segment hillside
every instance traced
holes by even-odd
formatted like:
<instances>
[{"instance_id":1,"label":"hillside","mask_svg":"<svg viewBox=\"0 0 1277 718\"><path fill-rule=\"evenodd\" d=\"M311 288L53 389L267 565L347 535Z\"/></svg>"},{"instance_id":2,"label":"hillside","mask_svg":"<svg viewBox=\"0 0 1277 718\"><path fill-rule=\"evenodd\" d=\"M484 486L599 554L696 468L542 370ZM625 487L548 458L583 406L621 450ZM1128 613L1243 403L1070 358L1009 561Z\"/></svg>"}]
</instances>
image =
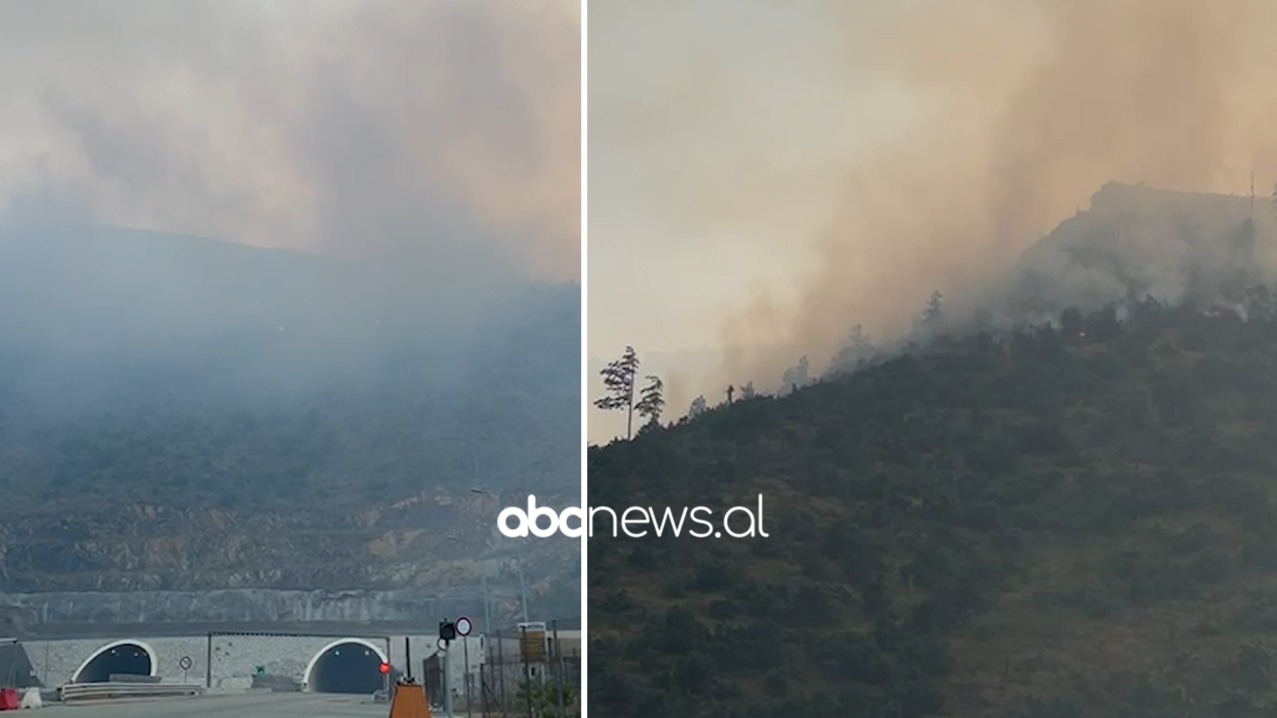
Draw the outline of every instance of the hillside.
<instances>
[{"instance_id":1,"label":"hillside","mask_svg":"<svg viewBox=\"0 0 1277 718\"><path fill-rule=\"evenodd\" d=\"M1088 311L1034 308L1040 322L995 331L974 326L910 345L785 396L751 399L590 451L591 506L750 506L765 494L768 538L632 540L596 535L590 544L591 707L618 718L669 713L700 717L905 717L1261 716L1277 710L1272 662L1277 651L1277 480L1277 304L1268 289L1206 284L1160 299L1127 300ZM1083 242L1056 256L1103 248ZM1127 248L1111 248L1089 256L1122 256ZM1171 261L1190 278L1209 275ZM1110 276L1137 276L1116 263ZM1058 285L1037 296L1068 296ZM1114 290L1129 297L1138 283Z\"/></svg>"},{"instance_id":2,"label":"hillside","mask_svg":"<svg viewBox=\"0 0 1277 718\"><path fill-rule=\"evenodd\" d=\"M352 590L476 586L485 573L499 589L519 586L509 547L493 537L495 514L534 485L540 493L572 499L579 490L579 288L516 282L471 286L435 267L397 267L113 228L91 228L64 236L0 237L0 414L0 593L251 588ZM579 575L574 547L544 545L524 556L540 609L572 616L576 598L556 585Z\"/></svg>"}]
</instances>

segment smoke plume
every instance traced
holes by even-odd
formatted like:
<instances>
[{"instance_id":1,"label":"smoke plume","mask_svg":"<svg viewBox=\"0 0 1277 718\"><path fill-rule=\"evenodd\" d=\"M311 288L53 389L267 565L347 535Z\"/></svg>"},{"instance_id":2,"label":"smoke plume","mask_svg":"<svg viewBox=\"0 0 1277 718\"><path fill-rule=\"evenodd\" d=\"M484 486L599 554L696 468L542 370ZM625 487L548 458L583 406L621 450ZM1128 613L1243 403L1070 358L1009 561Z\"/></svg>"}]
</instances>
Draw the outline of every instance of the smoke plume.
<instances>
[{"instance_id":1,"label":"smoke plume","mask_svg":"<svg viewBox=\"0 0 1277 718\"><path fill-rule=\"evenodd\" d=\"M113 4L52 0L40 3L7 3L0 7L0 90L6 97L0 144L0 196L7 196L10 216L26 222L70 213L93 221L210 236L253 244L359 254L412 253L449 266L509 264L540 278L573 279L579 274L580 18L576 3L463 2L459 0L277 3L234 0Z\"/></svg>"},{"instance_id":2,"label":"smoke plume","mask_svg":"<svg viewBox=\"0 0 1277 718\"><path fill-rule=\"evenodd\" d=\"M802 282L803 291L782 322L767 319L776 312L764 302L727 322L724 335L732 374L774 376L800 353L829 356L858 321L877 336L904 332L934 288L951 295L970 295L1000 277L1024 248L1078 208L1107 181L1116 180L1195 190L1246 190L1251 168L1273 177L1277 136L1264 126L1277 108L1277 88L1264 81L1271 52L1264 38L1277 28L1277 9L1269 3L1234 0L1222 3L1151 0L1013 3L994 0L975 3L910 3L891 18L890 30L849 45L837 62L869 68L903 85L918 104L918 122L846 169L844 206L813 243L818 265ZM790 355L768 358L748 348L779 343ZM843 22L855 26L857 10L849 9ZM778 334L761 327L785 327Z\"/></svg>"},{"instance_id":3,"label":"smoke plume","mask_svg":"<svg viewBox=\"0 0 1277 718\"><path fill-rule=\"evenodd\" d=\"M680 198L670 204L671 222L689 235L712 236L766 232L771 257L751 268L768 286L743 298L721 324L722 371L707 388L754 379L772 386L800 355L809 355L816 370L845 342L853 326L861 323L874 339L890 339L906 332L934 290L968 306L991 296L1024 249L1078 210L1108 181L1245 195L1254 169L1262 209L1277 171L1277 86L1267 80L1274 62L1277 5L1259 0L1078 0L872 1L855 3L812 3L781 10L745 3L732 27L711 24L706 14L683 13L682 20L704 32L703 43L671 41L667 47L686 68L649 107L666 117L656 128L685 162L662 156ZM651 150L655 141L632 129L627 139ZM739 244L722 250L765 256L764 250ZM663 3L666 26L681 23ZM769 21L740 29L763 12ZM690 397L671 397L671 406L683 406ZM732 85L734 72L749 77Z\"/></svg>"}]
</instances>

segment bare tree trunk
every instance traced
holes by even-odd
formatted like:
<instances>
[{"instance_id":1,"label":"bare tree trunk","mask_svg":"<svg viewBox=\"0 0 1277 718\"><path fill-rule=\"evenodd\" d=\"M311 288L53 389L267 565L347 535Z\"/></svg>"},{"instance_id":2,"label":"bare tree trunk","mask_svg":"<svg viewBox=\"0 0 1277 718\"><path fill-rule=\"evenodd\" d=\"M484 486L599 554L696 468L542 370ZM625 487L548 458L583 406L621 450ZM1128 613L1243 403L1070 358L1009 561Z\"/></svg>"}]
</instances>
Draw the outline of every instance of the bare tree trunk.
<instances>
[{"instance_id":1,"label":"bare tree trunk","mask_svg":"<svg viewBox=\"0 0 1277 718\"><path fill-rule=\"evenodd\" d=\"M633 401L636 376L631 376L628 383L627 404L627 440L632 439L632 422L634 407L634 401Z\"/></svg>"}]
</instances>

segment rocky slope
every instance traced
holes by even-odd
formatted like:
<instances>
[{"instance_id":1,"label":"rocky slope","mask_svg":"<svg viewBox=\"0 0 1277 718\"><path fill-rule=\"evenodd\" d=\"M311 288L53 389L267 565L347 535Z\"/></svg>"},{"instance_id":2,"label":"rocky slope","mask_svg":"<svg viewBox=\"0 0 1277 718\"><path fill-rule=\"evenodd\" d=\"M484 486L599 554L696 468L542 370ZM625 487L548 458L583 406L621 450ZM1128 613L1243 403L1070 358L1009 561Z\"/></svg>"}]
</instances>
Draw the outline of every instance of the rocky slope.
<instances>
[{"instance_id":1,"label":"rocky slope","mask_svg":"<svg viewBox=\"0 0 1277 718\"><path fill-rule=\"evenodd\" d=\"M157 591L156 597L231 589L303 591L412 591L437 596L490 583L506 595L519 588L521 567L538 610L567 617L577 614L578 550L568 541L511 546L495 533L495 517L502 507L524 501L529 491L567 505L579 497L579 287L529 285L512 279L483 288L448 279L443 268L395 267L112 229L85 228L52 236L0 237L0 299L10 308L0 318L0 591L30 619L35 594ZM132 620L139 617L131 598L98 601L99 620ZM191 599L186 619L221 616L216 604ZM265 598L255 616L272 615Z\"/></svg>"}]
</instances>

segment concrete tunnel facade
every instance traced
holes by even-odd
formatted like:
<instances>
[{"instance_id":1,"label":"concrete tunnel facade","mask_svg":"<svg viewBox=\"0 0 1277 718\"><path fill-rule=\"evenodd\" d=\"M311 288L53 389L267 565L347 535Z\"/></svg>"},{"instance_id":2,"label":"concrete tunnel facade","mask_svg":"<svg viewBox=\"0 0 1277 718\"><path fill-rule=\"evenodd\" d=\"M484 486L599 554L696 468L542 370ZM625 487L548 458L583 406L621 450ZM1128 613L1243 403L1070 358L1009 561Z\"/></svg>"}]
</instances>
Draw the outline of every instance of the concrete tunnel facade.
<instances>
[{"instance_id":1,"label":"concrete tunnel facade","mask_svg":"<svg viewBox=\"0 0 1277 718\"><path fill-rule=\"evenodd\" d=\"M106 644L94 652L81 664L72 677L72 683L97 683L108 682L111 675L124 675L155 676L156 667L158 663L154 649L145 642L133 639L127 639Z\"/></svg>"},{"instance_id":2,"label":"concrete tunnel facade","mask_svg":"<svg viewBox=\"0 0 1277 718\"><path fill-rule=\"evenodd\" d=\"M381 664L389 660L383 649L367 640L353 637L335 640L322 648L310 659L304 674L304 684L307 691L321 693L370 694L385 687L386 677L380 670Z\"/></svg>"}]
</instances>

